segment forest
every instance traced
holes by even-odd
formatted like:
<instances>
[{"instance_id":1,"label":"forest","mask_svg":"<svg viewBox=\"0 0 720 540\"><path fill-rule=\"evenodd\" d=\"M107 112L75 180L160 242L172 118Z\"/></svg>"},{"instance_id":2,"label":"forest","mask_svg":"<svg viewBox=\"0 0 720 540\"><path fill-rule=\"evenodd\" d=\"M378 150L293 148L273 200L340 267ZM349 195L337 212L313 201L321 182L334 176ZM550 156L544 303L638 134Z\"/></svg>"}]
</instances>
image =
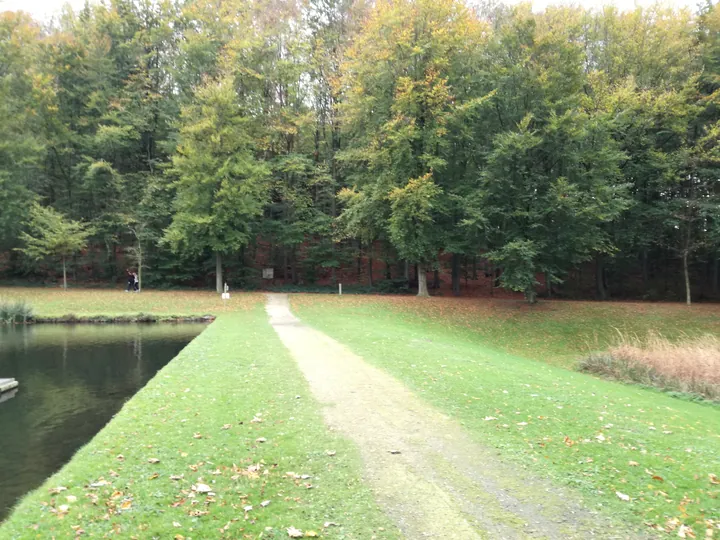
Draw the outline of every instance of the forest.
<instances>
[{"instance_id":1,"label":"forest","mask_svg":"<svg viewBox=\"0 0 720 540\"><path fill-rule=\"evenodd\" d=\"M276 278L292 284L336 283L341 274L385 292L412 283L420 296L428 294L428 275L448 274L455 294L469 274L492 276L493 286L520 293L531 303L539 296L692 300L717 298L720 281L720 11L710 3L693 12L656 7L631 11L553 7L537 13L528 5L466 4L458 0L184 0L109 0L41 23L20 12L0 13L0 278L5 282L39 282L69 277L83 284L122 281L127 267L136 268L145 286L261 287L261 267L274 267ZM577 286L580 275L591 276L591 288Z\"/></svg>"}]
</instances>

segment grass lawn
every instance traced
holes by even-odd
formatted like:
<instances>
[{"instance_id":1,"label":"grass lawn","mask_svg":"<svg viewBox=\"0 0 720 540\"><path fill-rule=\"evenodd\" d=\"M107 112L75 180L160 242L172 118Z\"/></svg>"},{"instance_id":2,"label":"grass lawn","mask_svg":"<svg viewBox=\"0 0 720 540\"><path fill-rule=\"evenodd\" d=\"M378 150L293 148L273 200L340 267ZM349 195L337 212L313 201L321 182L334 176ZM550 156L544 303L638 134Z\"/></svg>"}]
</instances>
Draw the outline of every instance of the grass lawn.
<instances>
[{"instance_id":1,"label":"grass lawn","mask_svg":"<svg viewBox=\"0 0 720 540\"><path fill-rule=\"evenodd\" d=\"M376 505L360 478L360 459L353 446L325 429L319 410L295 364L267 322L257 295L234 295L235 313L222 315L122 408L121 412L59 472L37 490L25 497L0 529L0 538L72 538L81 533L91 537L148 538L288 538L289 527L328 538L395 538L398 532ZM108 313L106 306L119 305L124 313L130 301L132 310L195 313L215 310L210 295L199 293L143 293L135 295L107 292L33 292L27 295L40 312L62 313L68 302L77 313Z\"/></svg>"},{"instance_id":2,"label":"grass lawn","mask_svg":"<svg viewBox=\"0 0 720 540\"><path fill-rule=\"evenodd\" d=\"M242 307L251 298L258 301L264 296L254 293L233 293L228 301L221 300L220 295L212 291L155 291L149 290L138 293L127 293L120 289L70 289L66 291L59 289L12 287L0 287L0 299L13 300L25 300L32 305L36 316L45 317L56 317L74 314L79 318L102 315L113 316L147 314L173 316L200 316L208 314L216 315L233 312Z\"/></svg>"},{"instance_id":3,"label":"grass lawn","mask_svg":"<svg viewBox=\"0 0 720 540\"><path fill-rule=\"evenodd\" d=\"M530 308L518 302L473 300L307 296L292 296L293 309L302 320L342 342L370 362L387 370L435 405L463 423L480 442L494 446L500 454L539 473L578 488L588 504L627 519L678 535L683 525L691 527L698 538L720 522L720 488L714 475L720 476L720 408L683 401L658 392L601 380L565 369L589 348L601 348L611 340L616 328L626 332L644 333L651 329L672 336L720 331L720 310L714 306L687 307L679 305L553 302Z\"/></svg>"}]
</instances>

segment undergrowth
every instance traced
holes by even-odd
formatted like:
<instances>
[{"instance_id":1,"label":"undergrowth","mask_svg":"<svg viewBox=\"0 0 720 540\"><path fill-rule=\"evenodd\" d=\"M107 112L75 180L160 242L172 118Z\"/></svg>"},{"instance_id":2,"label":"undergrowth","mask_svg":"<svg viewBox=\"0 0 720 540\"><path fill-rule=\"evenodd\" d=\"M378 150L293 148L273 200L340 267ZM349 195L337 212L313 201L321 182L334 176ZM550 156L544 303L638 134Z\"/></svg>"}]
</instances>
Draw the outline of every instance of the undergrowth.
<instances>
[{"instance_id":1,"label":"undergrowth","mask_svg":"<svg viewBox=\"0 0 720 540\"><path fill-rule=\"evenodd\" d=\"M33 316L33 309L31 305L24 300L14 300L0 299L0 324L23 324L32 320Z\"/></svg>"},{"instance_id":2,"label":"undergrowth","mask_svg":"<svg viewBox=\"0 0 720 540\"><path fill-rule=\"evenodd\" d=\"M720 340L714 336L709 335L672 342L659 334L650 332L645 339L621 335L619 342L609 348L607 352L591 354L580 362L578 370L612 379L645 385L715 401L720 400Z\"/></svg>"}]
</instances>

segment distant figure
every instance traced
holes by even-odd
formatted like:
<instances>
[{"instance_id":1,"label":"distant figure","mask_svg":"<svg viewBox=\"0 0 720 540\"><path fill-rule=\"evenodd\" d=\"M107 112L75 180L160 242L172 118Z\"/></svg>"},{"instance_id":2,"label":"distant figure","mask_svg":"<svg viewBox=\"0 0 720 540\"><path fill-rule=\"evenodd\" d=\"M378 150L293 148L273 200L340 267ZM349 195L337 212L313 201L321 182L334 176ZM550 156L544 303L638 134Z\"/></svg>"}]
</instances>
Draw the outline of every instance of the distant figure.
<instances>
[{"instance_id":1,"label":"distant figure","mask_svg":"<svg viewBox=\"0 0 720 540\"><path fill-rule=\"evenodd\" d=\"M134 292L139 292L139 281L138 274L135 272L132 273L134 281L133 288L134 286Z\"/></svg>"},{"instance_id":2,"label":"distant figure","mask_svg":"<svg viewBox=\"0 0 720 540\"><path fill-rule=\"evenodd\" d=\"M127 270L127 287L125 292L129 292L135 288L135 274L128 269Z\"/></svg>"}]
</instances>

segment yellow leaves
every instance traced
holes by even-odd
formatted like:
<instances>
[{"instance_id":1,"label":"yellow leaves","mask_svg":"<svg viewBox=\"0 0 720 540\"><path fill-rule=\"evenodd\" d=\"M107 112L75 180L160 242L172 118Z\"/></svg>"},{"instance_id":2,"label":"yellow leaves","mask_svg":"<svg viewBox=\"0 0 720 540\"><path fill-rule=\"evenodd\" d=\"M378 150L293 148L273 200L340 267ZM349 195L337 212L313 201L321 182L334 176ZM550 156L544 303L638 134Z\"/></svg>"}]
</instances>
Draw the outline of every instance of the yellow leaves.
<instances>
[{"instance_id":1,"label":"yellow leaves","mask_svg":"<svg viewBox=\"0 0 720 540\"><path fill-rule=\"evenodd\" d=\"M129 510L132 506L132 500L128 499L127 499L120 504L119 508L122 510Z\"/></svg>"}]
</instances>

